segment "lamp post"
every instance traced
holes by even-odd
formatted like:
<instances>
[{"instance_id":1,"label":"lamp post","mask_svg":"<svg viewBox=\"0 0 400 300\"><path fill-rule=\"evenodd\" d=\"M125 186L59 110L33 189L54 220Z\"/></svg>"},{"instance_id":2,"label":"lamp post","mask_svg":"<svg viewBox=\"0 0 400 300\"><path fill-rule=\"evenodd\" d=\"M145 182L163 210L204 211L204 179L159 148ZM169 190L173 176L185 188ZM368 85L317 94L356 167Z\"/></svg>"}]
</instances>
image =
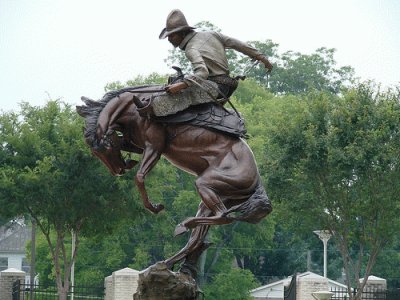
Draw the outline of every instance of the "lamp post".
<instances>
[{"instance_id":1,"label":"lamp post","mask_svg":"<svg viewBox=\"0 0 400 300\"><path fill-rule=\"evenodd\" d=\"M71 278L71 300L74 300L75 279L75 263L74 258L75 260L76 236L74 230L71 230L72 244L71 249L72 247L71 254L71 260L72 260L70 276Z\"/></svg>"},{"instance_id":2,"label":"lamp post","mask_svg":"<svg viewBox=\"0 0 400 300\"><path fill-rule=\"evenodd\" d=\"M317 291L310 294L317 300L327 300L331 299L334 294L333 292L327 291Z\"/></svg>"},{"instance_id":3,"label":"lamp post","mask_svg":"<svg viewBox=\"0 0 400 300\"><path fill-rule=\"evenodd\" d=\"M318 231L313 231L320 239L323 243L324 249L324 276L326 279L327 275L327 243L331 236L331 233L327 230L316 230Z\"/></svg>"}]
</instances>

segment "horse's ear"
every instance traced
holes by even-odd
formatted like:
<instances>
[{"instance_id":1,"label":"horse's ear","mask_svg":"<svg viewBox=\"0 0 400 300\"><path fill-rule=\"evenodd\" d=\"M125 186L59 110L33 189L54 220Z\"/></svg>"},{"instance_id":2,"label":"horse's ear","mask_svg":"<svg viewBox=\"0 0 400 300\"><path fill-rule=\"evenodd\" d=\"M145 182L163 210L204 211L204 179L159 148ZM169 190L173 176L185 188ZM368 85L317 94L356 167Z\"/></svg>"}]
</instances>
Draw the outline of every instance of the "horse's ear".
<instances>
[{"instance_id":1,"label":"horse's ear","mask_svg":"<svg viewBox=\"0 0 400 300\"><path fill-rule=\"evenodd\" d=\"M96 101L84 96L82 96L81 99L88 107L94 107L99 105L100 104Z\"/></svg>"},{"instance_id":2,"label":"horse's ear","mask_svg":"<svg viewBox=\"0 0 400 300\"><path fill-rule=\"evenodd\" d=\"M83 106L76 106L76 110L78 114L82 117L86 117L88 114L87 110L86 112L87 107Z\"/></svg>"},{"instance_id":3,"label":"horse's ear","mask_svg":"<svg viewBox=\"0 0 400 300\"><path fill-rule=\"evenodd\" d=\"M85 104L84 106L76 106L76 109L77 111L80 116L85 117L89 115L94 107L98 107L100 105L98 101L96 101L84 96L82 96L81 99Z\"/></svg>"}]
</instances>

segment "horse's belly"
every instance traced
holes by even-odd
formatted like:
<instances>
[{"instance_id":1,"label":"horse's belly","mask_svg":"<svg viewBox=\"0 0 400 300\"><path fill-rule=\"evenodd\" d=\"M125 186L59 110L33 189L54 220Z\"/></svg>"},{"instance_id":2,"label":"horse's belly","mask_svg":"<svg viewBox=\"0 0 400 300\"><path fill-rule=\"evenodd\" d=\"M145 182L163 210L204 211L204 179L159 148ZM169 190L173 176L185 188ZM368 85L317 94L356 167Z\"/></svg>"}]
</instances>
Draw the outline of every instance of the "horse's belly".
<instances>
[{"instance_id":1,"label":"horse's belly","mask_svg":"<svg viewBox=\"0 0 400 300\"><path fill-rule=\"evenodd\" d=\"M259 175L254 156L252 152L245 142L237 143L232 146L232 150L222 159L219 165L214 171L219 174L215 176L215 186L222 191L229 191L230 195L235 194L242 195L247 191L252 193L259 179Z\"/></svg>"},{"instance_id":2,"label":"horse's belly","mask_svg":"<svg viewBox=\"0 0 400 300\"><path fill-rule=\"evenodd\" d=\"M188 152L183 152L179 151L172 154L168 153L164 153L164 156L174 165L180 169L196 176L199 176L203 171L209 167L209 163L208 160L198 153Z\"/></svg>"},{"instance_id":3,"label":"horse's belly","mask_svg":"<svg viewBox=\"0 0 400 300\"><path fill-rule=\"evenodd\" d=\"M164 154L167 159L179 168L197 176L209 176L213 188L221 191L226 190L240 194L245 190L252 190L255 186L259 177L255 160L252 151L244 141L240 139L224 139L222 143L216 140L211 144L194 147L175 147L172 145Z\"/></svg>"}]
</instances>

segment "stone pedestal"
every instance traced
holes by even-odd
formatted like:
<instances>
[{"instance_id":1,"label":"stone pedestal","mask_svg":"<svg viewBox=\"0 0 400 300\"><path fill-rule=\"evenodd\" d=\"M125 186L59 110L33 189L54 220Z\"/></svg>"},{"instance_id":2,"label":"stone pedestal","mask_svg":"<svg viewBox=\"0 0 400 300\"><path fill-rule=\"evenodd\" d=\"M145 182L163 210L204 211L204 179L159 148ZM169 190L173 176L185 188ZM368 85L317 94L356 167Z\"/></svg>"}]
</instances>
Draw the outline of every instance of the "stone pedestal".
<instances>
[{"instance_id":1,"label":"stone pedestal","mask_svg":"<svg viewBox=\"0 0 400 300\"><path fill-rule=\"evenodd\" d=\"M161 299L166 300L193 300L197 299L199 292L195 280L190 276L186 274L172 271L168 269L165 263L160 262L139 273L139 279L137 291L134 295L133 300L157 300Z\"/></svg>"},{"instance_id":2,"label":"stone pedestal","mask_svg":"<svg viewBox=\"0 0 400 300\"><path fill-rule=\"evenodd\" d=\"M11 268L0 272L0 300L9 300L13 299L12 296L12 287L14 282L20 279L21 283L24 283L26 273L22 271L15 269Z\"/></svg>"},{"instance_id":3,"label":"stone pedestal","mask_svg":"<svg viewBox=\"0 0 400 300\"><path fill-rule=\"evenodd\" d=\"M125 268L120 270L113 272L112 277L113 286L112 287L112 299L117 300L132 300L132 297L136 290L137 286L137 280L139 272L135 270L129 268Z\"/></svg>"}]
</instances>

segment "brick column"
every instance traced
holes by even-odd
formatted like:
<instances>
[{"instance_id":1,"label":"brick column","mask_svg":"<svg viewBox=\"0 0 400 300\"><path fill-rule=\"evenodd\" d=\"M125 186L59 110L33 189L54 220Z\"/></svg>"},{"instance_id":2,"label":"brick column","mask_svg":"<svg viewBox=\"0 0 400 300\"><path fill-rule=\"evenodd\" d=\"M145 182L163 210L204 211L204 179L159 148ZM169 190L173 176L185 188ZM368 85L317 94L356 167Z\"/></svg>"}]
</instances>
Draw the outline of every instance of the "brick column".
<instances>
[{"instance_id":1,"label":"brick column","mask_svg":"<svg viewBox=\"0 0 400 300\"><path fill-rule=\"evenodd\" d=\"M303 278L299 277L297 280L297 287L296 300L307 300L314 299L311 293L319 291L328 291L329 289L328 283L328 279L321 276L308 276Z\"/></svg>"},{"instance_id":2,"label":"brick column","mask_svg":"<svg viewBox=\"0 0 400 300\"><path fill-rule=\"evenodd\" d=\"M369 293L378 292L382 292L386 290L387 290L387 283L386 279L381 278L371 275L370 275L364 288L365 293L362 295L362 299L369 299L374 296ZM361 282L363 281L363 277L360 281Z\"/></svg>"},{"instance_id":3,"label":"brick column","mask_svg":"<svg viewBox=\"0 0 400 300\"><path fill-rule=\"evenodd\" d=\"M20 280L22 284L23 282L24 284L26 273L22 271L15 269L11 268L0 272L0 300L12 300L12 286L15 281Z\"/></svg>"},{"instance_id":4,"label":"brick column","mask_svg":"<svg viewBox=\"0 0 400 300\"><path fill-rule=\"evenodd\" d=\"M120 270L113 272L111 276L106 277L104 282L106 295L105 296L105 300L133 300L133 295L136 291L138 286L139 271L128 268L125 268Z\"/></svg>"},{"instance_id":5,"label":"brick column","mask_svg":"<svg viewBox=\"0 0 400 300\"><path fill-rule=\"evenodd\" d=\"M104 300L112 300L113 287L112 276L111 274L110 276L106 277L104 281L105 293L105 295Z\"/></svg>"}]
</instances>

